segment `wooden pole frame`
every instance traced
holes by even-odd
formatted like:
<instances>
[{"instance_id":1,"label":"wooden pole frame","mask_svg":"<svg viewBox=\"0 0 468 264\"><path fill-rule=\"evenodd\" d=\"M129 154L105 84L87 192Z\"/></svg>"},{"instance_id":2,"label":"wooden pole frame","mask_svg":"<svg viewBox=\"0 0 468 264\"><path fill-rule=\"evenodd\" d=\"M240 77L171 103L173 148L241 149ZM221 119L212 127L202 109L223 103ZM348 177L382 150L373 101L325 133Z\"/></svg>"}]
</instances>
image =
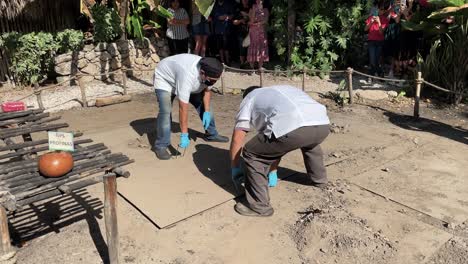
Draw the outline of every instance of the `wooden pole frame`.
<instances>
[{"instance_id":1,"label":"wooden pole frame","mask_svg":"<svg viewBox=\"0 0 468 264\"><path fill-rule=\"evenodd\" d=\"M86 92L86 88L81 75L78 78L78 82L81 94L82 106L86 108L88 107Z\"/></svg>"},{"instance_id":2,"label":"wooden pole frame","mask_svg":"<svg viewBox=\"0 0 468 264\"><path fill-rule=\"evenodd\" d=\"M3 259L9 259L15 256L15 251L13 248L11 244L10 236L8 226L8 217L5 209L2 204L1 206L0 204L0 229L1 243L1 247L0 258Z\"/></svg>"},{"instance_id":3,"label":"wooden pole frame","mask_svg":"<svg viewBox=\"0 0 468 264\"><path fill-rule=\"evenodd\" d=\"M305 83L307 74L307 70L305 66L304 65L302 72L302 91L305 91Z\"/></svg>"},{"instance_id":4,"label":"wooden pole frame","mask_svg":"<svg viewBox=\"0 0 468 264\"><path fill-rule=\"evenodd\" d=\"M110 173L103 177L104 189L105 196L104 205L104 212L106 231L107 242L109 258L109 264L119 264L119 238L117 220L117 187L116 174Z\"/></svg>"},{"instance_id":5,"label":"wooden pole frame","mask_svg":"<svg viewBox=\"0 0 468 264\"><path fill-rule=\"evenodd\" d=\"M415 101L414 108L414 116L415 118L419 118L420 116L420 99L421 89L423 81L422 74L420 71L418 71L416 81Z\"/></svg>"},{"instance_id":6,"label":"wooden pole frame","mask_svg":"<svg viewBox=\"0 0 468 264\"><path fill-rule=\"evenodd\" d=\"M350 67L348 67L346 71L347 73L348 93L349 91L349 104L353 104L354 103L353 92L353 79L352 75L353 73L353 69Z\"/></svg>"}]
</instances>

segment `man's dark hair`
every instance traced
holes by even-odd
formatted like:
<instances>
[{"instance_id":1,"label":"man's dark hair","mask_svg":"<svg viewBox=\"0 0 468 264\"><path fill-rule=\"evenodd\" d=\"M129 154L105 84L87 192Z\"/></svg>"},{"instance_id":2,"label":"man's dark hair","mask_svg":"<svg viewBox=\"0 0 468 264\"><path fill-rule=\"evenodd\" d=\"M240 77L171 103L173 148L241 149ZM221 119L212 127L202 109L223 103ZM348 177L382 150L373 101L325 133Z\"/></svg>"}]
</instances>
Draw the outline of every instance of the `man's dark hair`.
<instances>
[{"instance_id":1,"label":"man's dark hair","mask_svg":"<svg viewBox=\"0 0 468 264\"><path fill-rule=\"evenodd\" d=\"M204 71L206 75L207 76L213 78L219 78L224 70L224 66L223 65L218 59L209 57L205 57L200 60L200 69Z\"/></svg>"},{"instance_id":2,"label":"man's dark hair","mask_svg":"<svg viewBox=\"0 0 468 264\"><path fill-rule=\"evenodd\" d=\"M244 98L251 92L259 88L263 88L260 86L258 86L254 85L256 86L251 86L244 90L243 94L243 98Z\"/></svg>"}]
</instances>

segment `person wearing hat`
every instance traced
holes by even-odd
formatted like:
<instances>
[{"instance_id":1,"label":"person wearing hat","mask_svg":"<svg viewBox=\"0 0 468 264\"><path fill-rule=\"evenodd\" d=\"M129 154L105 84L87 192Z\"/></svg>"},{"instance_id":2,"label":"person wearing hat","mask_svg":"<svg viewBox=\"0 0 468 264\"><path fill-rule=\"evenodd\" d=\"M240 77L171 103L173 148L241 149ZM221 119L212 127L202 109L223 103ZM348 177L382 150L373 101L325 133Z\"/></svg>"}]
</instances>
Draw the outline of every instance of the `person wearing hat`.
<instances>
[{"instance_id":1,"label":"person wearing hat","mask_svg":"<svg viewBox=\"0 0 468 264\"><path fill-rule=\"evenodd\" d=\"M157 133L154 145L154 150L158 158L162 160L167 160L172 157L168 152L168 148L170 144L172 102L177 95L179 102L179 117L181 133L179 147L183 149L187 148L190 142L188 132L188 103L192 104L196 109L202 121L205 132L204 140L211 142L229 142L227 137L219 135L216 129L215 122L210 110L211 86L215 84L220 77L223 71L223 66L216 58L203 58L199 56L191 54L181 54L169 57L160 61L154 72L154 87L159 106L159 112L157 118Z\"/></svg>"},{"instance_id":2,"label":"person wearing hat","mask_svg":"<svg viewBox=\"0 0 468 264\"><path fill-rule=\"evenodd\" d=\"M323 159L323 154L320 145L329 134L329 120L325 106L321 105L300 89L289 85L278 85L263 88L258 86L249 87L244 92L243 97L237 117L232 137L230 151L232 178L237 187L245 177L245 190L246 200L236 204L234 209L238 213L245 216L259 216L263 217L273 215L274 210L270 204L268 185L272 172L276 174L275 170L282 156L294 150L301 149L307 174L310 181L310 185L322 188L326 187L327 177ZM244 140L248 131L256 130L258 134L244 145ZM242 151L243 171L240 167L241 162L240 155Z\"/></svg>"}]
</instances>

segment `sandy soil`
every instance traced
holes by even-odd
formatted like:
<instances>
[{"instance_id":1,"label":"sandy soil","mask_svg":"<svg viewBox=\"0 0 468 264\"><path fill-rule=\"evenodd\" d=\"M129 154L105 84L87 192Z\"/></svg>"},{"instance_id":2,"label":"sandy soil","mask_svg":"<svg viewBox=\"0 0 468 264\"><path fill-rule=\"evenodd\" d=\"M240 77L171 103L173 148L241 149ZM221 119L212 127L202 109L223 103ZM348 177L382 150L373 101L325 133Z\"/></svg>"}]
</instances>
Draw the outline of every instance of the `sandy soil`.
<instances>
[{"instance_id":1,"label":"sandy soil","mask_svg":"<svg viewBox=\"0 0 468 264\"><path fill-rule=\"evenodd\" d=\"M468 214L466 210L468 185L460 184L468 176L463 169L454 170L452 179L461 179L451 190L459 196L443 193L438 196L411 181L395 181L407 171L399 171L392 165L412 161L414 153L438 153L441 148L457 157L452 162L459 165L467 163L467 109L463 105L460 109L440 110L432 105L423 105L421 111L424 118L419 122L413 122L407 115L411 114L411 101L407 99L379 102L362 102L343 108L336 106L333 101L322 99L327 104L333 125L332 133L324 144L325 155L331 184L325 191L304 184L304 174L298 173L280 182L270 193L276 215L263 219L242 217L234 213L232 200L164 229L158 229L136 208L123 199L119 198L120 263L158 263L173 264L196 263L371 263L468 263ZM108 263L102 207L102 186L94 186L73 195L34 205L10 217L14 242L18 249L18 263ZM132 120L154 117L157 110L154 94L136 96L132 102L103 108L81 109L59 113L71 126L88 134L128 125ZM229 95L217 95L213 98L217 122L222 131L229 131L241 96ZM291 153L282 162L283 167L303 171L302 158L296 153ZM378 175L381 186L367 185L360 175ZM415 204L399 193L399 185L421 199ZM434 184L444 184L446 178L440 173L433 178ZM446 160L434 159L431 164L443 168ZM452 211L444 212L445 204L451 202ZM431 199L441 199L441 205L433 203ZM415 171L423 171L421 167L410 167ZM436 217L443 211L446 217Z\"/></svg>"}]
</instances>

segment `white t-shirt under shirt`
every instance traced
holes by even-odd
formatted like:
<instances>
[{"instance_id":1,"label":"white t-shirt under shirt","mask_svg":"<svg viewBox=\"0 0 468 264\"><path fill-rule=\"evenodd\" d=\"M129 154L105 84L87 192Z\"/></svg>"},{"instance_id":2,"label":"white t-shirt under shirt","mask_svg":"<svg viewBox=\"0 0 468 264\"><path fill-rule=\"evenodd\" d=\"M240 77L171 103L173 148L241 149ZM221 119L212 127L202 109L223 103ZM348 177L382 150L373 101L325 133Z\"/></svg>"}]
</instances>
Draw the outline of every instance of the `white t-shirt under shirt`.
<instances>
[{"instance_id":1,"label":"white t-shirt under shirt","mask_svg":"<svg viewBox=\"0 0 468 264\"><path fill-rule=\"evenodd\" d=\"M242 102L236 120L235 129L250 130L255 129L258 133L262 133L269 138L273 135L278 138L298 128L305 126L326 125L330 122L326 111L326 107L312 99L311 97L299 89L288 85L279 85L277 86L265 87L254 90L245 97Z\"/></svg>"},{"instance_id":2,"label":"white t-shirt under shirt","mask_svg":"<svg viewBox=\"0 0 468 264\"><path fill-rule=\"evenodd\" d=\"M154 75L154 88L160 90L166 91L176 95L181 102L187 103L189 102L190 94L203 92L202 91L208 87L201 83L199 62L202 57L192 54L178 54L161 60L155 70Z\"/></svg>"}]
</instances>

